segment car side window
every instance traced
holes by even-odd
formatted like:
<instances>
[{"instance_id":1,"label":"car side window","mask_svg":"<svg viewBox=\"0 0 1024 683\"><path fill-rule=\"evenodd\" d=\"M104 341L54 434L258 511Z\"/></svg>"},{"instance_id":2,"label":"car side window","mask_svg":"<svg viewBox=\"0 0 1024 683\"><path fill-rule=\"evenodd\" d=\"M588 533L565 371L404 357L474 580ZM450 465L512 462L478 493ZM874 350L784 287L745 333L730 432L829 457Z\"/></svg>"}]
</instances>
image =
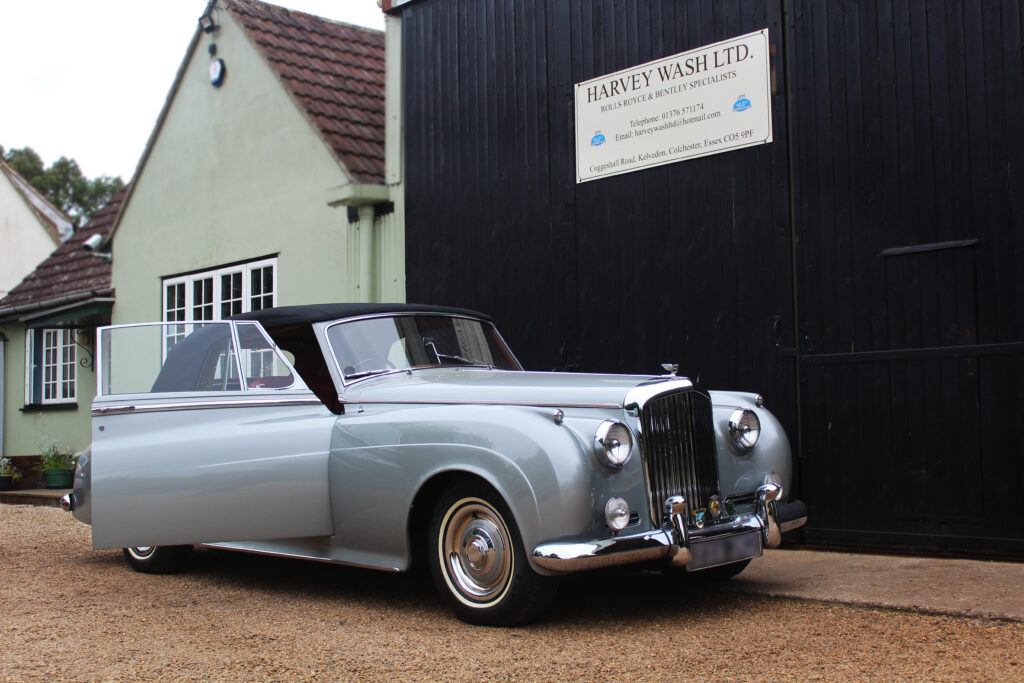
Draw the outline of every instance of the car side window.
<instances>
[{"instance_id":1,"label":"car side window","mask_svg":"<svg viewBox=\"0 0 1024 683\"><path fill-rule=\"evenodd\" d=\"M296 381L295 377L258 325L251 323L238 323L236 327L239 344L239 352L245 373L246 386L250 389L280 389L292 387Z\"/></svg>"}]
</instances>

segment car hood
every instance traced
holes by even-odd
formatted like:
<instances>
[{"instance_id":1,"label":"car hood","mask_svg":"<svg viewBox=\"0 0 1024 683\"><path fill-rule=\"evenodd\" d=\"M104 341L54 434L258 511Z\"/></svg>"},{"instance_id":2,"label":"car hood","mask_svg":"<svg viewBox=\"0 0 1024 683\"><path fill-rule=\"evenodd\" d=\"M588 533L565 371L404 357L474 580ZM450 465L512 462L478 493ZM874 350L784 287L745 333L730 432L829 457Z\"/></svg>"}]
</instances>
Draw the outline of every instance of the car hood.
<instances>
[{"instance_id":1,"label":"car hood","mask_svg":"<svg viewBox=\"0 0 1024 683\"><path fill-rule=\"evenodd\" d=\"M428 403L470 403L547 406L556 407L623 407L629 391L642 386L663 390L675 385L681 388L690 384L685 378L666 376L598 374L554 372L503 371L479 368L432 368L382 375L357 382L347 388L342 397L345 402Z\"/></svg>"}]
</instances>

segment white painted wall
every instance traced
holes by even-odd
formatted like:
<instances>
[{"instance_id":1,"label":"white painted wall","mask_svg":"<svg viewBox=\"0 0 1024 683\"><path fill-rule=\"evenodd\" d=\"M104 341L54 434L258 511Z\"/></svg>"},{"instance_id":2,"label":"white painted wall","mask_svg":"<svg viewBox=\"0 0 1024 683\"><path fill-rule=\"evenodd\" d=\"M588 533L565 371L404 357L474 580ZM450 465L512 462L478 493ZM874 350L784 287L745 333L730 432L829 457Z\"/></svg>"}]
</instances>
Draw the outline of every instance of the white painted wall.
<instances>
[{"instance_id":1,"label":"white painted wall","mask_svg":"<svg viewBox=\"0 0 1024 683\"><path fill-rule=\"evenodd\" d=\"M45 259L59 244L32 210L25 198L14 186L8 175L0 170L0 297L4 297Z\"/></svg>"}]
</instances>

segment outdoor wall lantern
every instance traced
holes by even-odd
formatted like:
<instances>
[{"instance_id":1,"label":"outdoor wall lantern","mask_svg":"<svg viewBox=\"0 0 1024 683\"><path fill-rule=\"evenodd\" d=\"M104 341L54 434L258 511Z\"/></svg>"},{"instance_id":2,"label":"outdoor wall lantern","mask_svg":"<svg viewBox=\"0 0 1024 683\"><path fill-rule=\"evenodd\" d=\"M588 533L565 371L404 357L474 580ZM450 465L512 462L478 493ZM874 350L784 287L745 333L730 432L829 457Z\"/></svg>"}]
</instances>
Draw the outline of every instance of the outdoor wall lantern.
<instances>
[{"instance_id":1,"label":"outdoor wall lantern","mask_svg":"<svg viewBox=\"0 0 1024 683\"><path fill-rule=\"evenodd\" d=\"M212 33L220 28L214 21L212 14L212 9L208 8L207 10L198 20L200 28L206 33Z\"/></svg>"}]
</instances>

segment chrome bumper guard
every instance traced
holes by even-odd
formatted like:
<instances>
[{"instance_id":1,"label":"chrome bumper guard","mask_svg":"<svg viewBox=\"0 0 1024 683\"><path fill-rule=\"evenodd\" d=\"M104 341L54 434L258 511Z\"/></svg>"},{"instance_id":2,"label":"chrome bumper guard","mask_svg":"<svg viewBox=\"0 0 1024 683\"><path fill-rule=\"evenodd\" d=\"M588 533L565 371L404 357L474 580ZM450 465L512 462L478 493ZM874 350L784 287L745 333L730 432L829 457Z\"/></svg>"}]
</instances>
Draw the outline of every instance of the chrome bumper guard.
<instances>
[{"instance_id":1,"label":"chrome bumper guard","mask_svg":"<svg viewBox=\"0 0 1024 683\"><path fill-rule=\"evenodd\" d=\"M709 552L705 550L724 545L739 549L741 556L725 555L725 563L760 556L762 547L774 548L780 546L782 533L803 525L807 520L806 506L800 500L789 503L777 502L781 488L774 484L764 484L756 490L754 513L739 516L725 523L712 525L703 529L687 528L685 519L686 502L682 496L672 496L664 502L665 521L661 529L588 542L541 544L534 549L533 560L540 567L549 571L572 572L663 559L667 559L672 566L687 566L692 569L701 569L720 564L721 551Z\"/></svg>"}]
</instances>

